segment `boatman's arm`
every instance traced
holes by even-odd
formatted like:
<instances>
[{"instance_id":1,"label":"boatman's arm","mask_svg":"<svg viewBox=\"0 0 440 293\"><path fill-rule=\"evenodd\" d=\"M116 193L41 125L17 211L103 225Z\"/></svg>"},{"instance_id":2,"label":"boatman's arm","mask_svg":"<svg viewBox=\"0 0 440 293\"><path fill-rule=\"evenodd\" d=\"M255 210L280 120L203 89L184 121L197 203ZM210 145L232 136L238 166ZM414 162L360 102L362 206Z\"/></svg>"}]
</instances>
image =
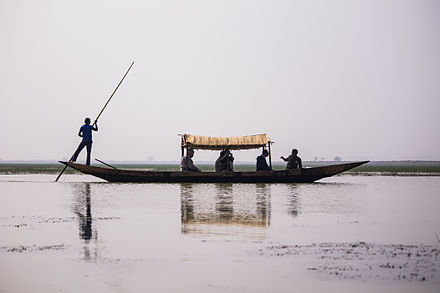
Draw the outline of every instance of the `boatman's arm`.
<instances>
[{"instance_id":1,"label":"boatman's arm","mask_svg":"<svg viewBox=\"0 0 440 293\"><path fill-rule=\"evenodd\" d=\"M98 130L97 120L95 120L95 121L92 127L94 128L91 128L95 131L99 131Z\"/></svg>"}]
</instances>

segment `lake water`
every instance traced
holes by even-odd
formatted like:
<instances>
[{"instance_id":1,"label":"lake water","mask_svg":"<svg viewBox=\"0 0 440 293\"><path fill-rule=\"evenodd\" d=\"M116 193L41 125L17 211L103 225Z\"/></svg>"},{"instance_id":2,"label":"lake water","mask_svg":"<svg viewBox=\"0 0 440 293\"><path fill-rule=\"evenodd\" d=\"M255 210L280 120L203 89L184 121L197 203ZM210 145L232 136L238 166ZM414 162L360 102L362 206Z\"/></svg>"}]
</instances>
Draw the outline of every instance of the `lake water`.
<instances>
[{"instance_id":1,"label":"lake water","mask_svg":"<svg viewBox=\"0 0 440 293\"><path fill-rule=\"evenodd\" d=\"M440 238L440 186L440 176L337 176L312 184L120 184L108 183L86 175L64 175L58 183L54 183L55 174L0 175L0 292L253 292L440 292Z\"/></svg>"}]
</instances>

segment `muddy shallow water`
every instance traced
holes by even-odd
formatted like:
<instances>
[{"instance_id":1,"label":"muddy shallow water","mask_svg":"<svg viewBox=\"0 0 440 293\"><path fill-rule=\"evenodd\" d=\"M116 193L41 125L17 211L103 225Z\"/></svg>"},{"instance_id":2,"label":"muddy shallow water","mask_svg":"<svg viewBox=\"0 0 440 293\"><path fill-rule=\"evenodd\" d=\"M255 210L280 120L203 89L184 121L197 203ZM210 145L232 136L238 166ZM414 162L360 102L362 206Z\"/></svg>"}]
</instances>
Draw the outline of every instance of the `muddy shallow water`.
<instances>
[{"instance_id":1,"label":"muddy shallow water","mask_svg":"<svg viewBox=\"0 0 440 293\"><path fill-rule=\"evenodd\" d=\"M324 180L314 184L119 184L107 183L86 175L65 175L59 183L53 183L54 175L0 175L0 292L177 292L290 292L294 291L337 292L440 292L440 241L435 234L440 235L440 177L356 176L340 176Z\"/></svg>"}]
</instances>

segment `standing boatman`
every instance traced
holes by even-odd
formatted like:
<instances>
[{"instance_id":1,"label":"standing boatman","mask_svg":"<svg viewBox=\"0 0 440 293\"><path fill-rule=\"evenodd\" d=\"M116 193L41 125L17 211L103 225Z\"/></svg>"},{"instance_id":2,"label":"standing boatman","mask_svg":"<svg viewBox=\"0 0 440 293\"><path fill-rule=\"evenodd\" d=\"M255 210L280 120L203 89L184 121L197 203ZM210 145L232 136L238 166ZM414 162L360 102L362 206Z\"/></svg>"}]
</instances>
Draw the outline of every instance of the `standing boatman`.
<instances>
[{"instance_id":1,"label":"standing boatman","mask_svg":"<svg viewBox=\"0 0 440 293\"><path fill-rule=\"evenodd\" d=\"M98 131L97 119L92 126L91 124L90 126L91 121L90 118L86 118L84 122L86 123L79 129L78 136L82 137L82 140L77 149L70 160L71 162L75 162L78 156L84 147L86 147L87 151L87 155L86 164L90 166L90 160L92 145L92 131Z\"/></svg>"}]
</instances>

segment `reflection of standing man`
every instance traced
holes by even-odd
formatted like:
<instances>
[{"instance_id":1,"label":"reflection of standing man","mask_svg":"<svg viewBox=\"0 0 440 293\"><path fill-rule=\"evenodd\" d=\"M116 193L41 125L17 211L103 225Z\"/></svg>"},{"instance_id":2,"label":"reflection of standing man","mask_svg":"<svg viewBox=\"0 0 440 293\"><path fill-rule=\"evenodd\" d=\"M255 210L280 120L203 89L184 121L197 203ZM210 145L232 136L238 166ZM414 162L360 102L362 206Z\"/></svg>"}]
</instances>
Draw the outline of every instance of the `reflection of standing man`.
<instances>
[{"instance_id":1,"label":"reflection of standing man","mask_svg":"<svg viewBox=\"0 0 440 293\"><path fill-rule=\"evenodd\" d=\"M79 234L82 240L90 240L92 237L92 224L91 201L91 188L90 183L85 183L84 188L78 195L76 199L76 203L74 206L74 210L78 217L79 221L79 227L80 229ZM84 212L84 207L85 209L85 215Z\"/></svg>"},{"instance_id":2,"label":"reflection of standing man","mask_svg":"<svg viewBox=\"0 0 440 293\"><path fill-rule=\"evenodd\" d=\"M74 162L76 161L78 156L84 147L86 147L87 151L87 155L86 164L90 166L90 160L92 144L92 131L98 131L98 128L97 121L94 122L94 126L90 125L91 121L89 117L85 119L85 124L81 127L78 133L78 136L82 137L82 140L70 161Z\"/></svg>"}]
</instances>

